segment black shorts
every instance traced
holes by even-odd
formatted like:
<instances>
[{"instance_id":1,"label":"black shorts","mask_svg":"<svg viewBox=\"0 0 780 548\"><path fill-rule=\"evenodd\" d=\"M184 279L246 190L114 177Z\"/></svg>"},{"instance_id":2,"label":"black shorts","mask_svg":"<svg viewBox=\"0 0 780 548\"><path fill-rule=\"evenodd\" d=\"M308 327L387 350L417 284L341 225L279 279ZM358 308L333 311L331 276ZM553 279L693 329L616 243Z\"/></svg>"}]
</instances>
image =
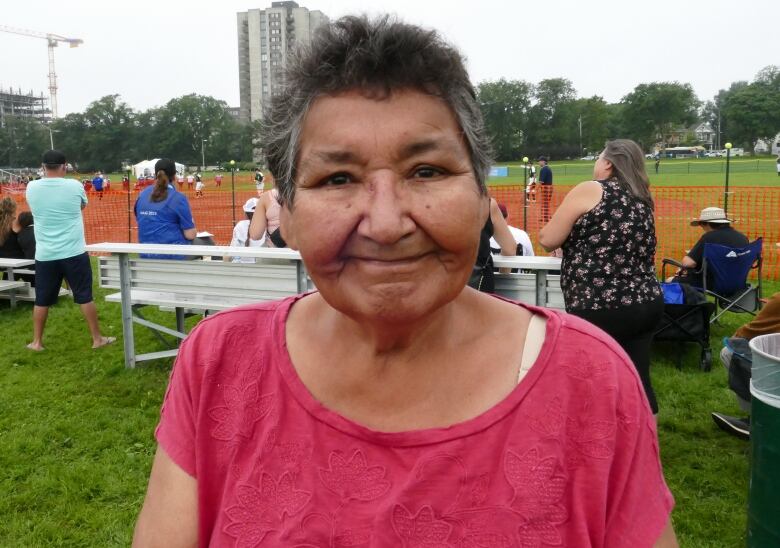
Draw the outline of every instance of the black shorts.
<instances>
[{"instance_id":1,"label":"black shorts","mask_svg":"<svg viewBox=\"0 0 780 548\"><path fill-rule=\"evenodd\" d=\"M48 261L36 261L35 277L36 291L35 305L46 307L51 306L57 302L59 292L64 278L68 283L73 295L74 302L78 304L85 304L93 301L92 288L92 271L88 253L84 252L83 254L63 259Z\"/></svg>"}]
</instances>

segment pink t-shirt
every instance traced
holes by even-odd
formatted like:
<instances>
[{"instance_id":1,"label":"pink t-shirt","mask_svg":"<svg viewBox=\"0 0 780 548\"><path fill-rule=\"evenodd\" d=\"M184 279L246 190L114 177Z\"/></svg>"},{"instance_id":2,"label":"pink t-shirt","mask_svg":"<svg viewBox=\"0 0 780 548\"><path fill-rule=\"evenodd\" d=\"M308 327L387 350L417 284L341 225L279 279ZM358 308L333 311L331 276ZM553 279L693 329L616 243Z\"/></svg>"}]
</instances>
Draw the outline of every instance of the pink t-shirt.
<instances>
[{"instance_id":1,"label":"pink t-shirt","mask_svg":"<svg viewBox=\"0 0 780 548\"><path fill-rule=\"evenodd\" d=\"M165 399L156 438L173 460L198 481L199 545L255 547L394 547L427 548L583 546L634 547L652 546L665 526L674 503L662 476L655 426L637 374L620 347L599 330L574 316L527 306L548 317L546 338L538 359L517 388L501 402L474 419L445 428L389 433L373 431L334 413L316 401L297 376L285 345L285 322L295 298L232 309L202 321L182 345Z\"/></svg>"}]
</instances>

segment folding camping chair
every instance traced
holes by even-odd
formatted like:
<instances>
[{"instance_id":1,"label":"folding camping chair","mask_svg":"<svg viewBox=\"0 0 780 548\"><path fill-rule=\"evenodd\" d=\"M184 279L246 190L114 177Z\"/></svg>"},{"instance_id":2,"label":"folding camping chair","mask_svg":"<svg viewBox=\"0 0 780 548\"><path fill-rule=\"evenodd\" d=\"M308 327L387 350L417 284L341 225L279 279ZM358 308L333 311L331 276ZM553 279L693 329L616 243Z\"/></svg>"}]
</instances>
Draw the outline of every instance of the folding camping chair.
<instances>
[{"instance_id":1,"label":"folding camping chair","mask_svg":"<svg viewBox=\"0 0 780 548\"><path fill-rule=\"evenodd\" d=\"M762 238L759 238L744 248L735 248L714 244L705 244L704 250L702 271L704 283L703 289L706 294L711 295L715 298L716 307L721 307L711 321L715 321L726 312L745 312L754 315L761 305L762 275ZM748 282L748 277L752 269L757 269L757 282L754 286ZM708 278L712 283L708 288Z\"/></svg>"},{"instance_id":2,"label":"folding camping chair","mask_svg":"<svg viewBox=\"0 0 780 548\"><path fill-rule=\"evenodd\" d=\"M702 284L701 291L714 297L716 306L716 313L709 322L713 323L726 312L746 312L754 315L761 305L762 275L762 237L742 248L736 248L715 244L704 244L702 268L695 273L701 274ZM748 282L748 275L752 269L757 269L757 282L754 286ZM669 259L663 259L662 276L667 263L682 267L679 262ZM718 313L718 307L722 308Z\"/></svg>"},{"instance_id":3,"label":"folding camping chair","mask_svg":"<svg viewBox=\"0 0 780 548\"><path fill-rule=\"evenodd\" d=\"M714 304L706 300L703 294L682 284L664 284L665 302L662 320L656 328L653 337L653 341L665 341L681 343L697 343L700 348L699 366L702 371L710 371L712 363L712 353L710 347L710 319L716 308ZM677 286L682 293L679 300L670 302L667 298L667 286ZM680 349L676 354L677 358L677 368L682 370L682 359L683 353Z\"/></svg>"}]
</instances>

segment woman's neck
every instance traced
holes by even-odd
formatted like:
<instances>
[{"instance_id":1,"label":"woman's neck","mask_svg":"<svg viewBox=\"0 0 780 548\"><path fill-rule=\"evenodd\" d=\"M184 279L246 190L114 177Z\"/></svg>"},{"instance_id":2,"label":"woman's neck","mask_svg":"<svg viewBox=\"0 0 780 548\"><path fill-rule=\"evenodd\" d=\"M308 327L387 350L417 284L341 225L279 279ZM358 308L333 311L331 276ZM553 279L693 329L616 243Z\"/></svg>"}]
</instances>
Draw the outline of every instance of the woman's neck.
<instances>
[{"instance_id":1,"label":"woman's neck","mask_svg":"<svg viewBox=\"0 0 780 548\"><path fill-rule=\"evenodd\" d=\"M417 355L424 352L433 340L439 340L452 330L452 325L458 316L454 312L459 306L457 300L446 304L423 317L410 319L403 321L383 321L379 318L352 318L328 306L323 300L323 314L334 334L349 334L349 338L360 343L363 353L385 359L400 358L405 355Z\"/></svg>"}]
</instances>

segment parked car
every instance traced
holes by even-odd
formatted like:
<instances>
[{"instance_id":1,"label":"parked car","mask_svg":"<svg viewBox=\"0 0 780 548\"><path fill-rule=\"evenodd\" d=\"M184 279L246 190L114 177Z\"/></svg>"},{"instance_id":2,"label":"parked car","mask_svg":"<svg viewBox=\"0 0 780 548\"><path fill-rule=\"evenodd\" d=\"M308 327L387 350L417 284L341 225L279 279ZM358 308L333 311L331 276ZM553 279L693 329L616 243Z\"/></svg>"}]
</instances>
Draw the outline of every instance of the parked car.
<instances>
[{"instance_id":1,"label":"parked car","mask_svg":"<svg viewBox=\"0 0 780 548\"><path fill-rule=\"evenodd\" d=\"M705 153L705 157L712 158L718 158L723 156L723 154L719 151L713 150Z\"/></svg>"},{"instance_id":2,"label":"parked car","mask_svg":"<svg viewBox=\"0 0 780 548\"><path fill-rule=\"evenodd\" d=\"M582 157L581 160L588 161L592 161L596 160L596 156L592 155L589 155Z\"/></svg>"}]
</instances>

